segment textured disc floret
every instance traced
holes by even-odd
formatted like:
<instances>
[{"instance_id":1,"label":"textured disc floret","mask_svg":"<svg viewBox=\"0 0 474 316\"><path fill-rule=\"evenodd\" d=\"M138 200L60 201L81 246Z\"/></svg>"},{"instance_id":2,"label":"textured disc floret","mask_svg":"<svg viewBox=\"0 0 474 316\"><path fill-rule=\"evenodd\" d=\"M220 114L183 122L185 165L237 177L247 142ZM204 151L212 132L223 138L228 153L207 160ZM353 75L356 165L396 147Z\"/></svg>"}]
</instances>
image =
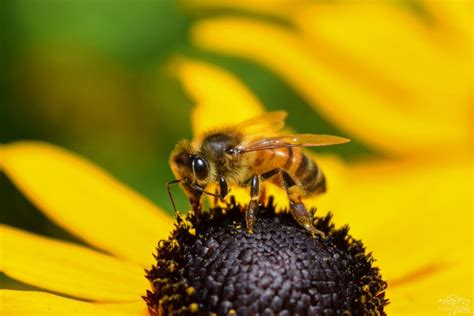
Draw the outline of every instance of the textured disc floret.
<instances>
[{"instance_id":1,"label":"textured disc floret","mask_svg":"<svg viewBox=\"0 0 474 316\"><path fill-rule=\"evenodd\" d=\"M245 227L244 213L245 207L234 205L224 209L216 207L198 219L191 213L184 217L178 216L177 224L169 239L160 241L157 249L156 264L146 273L152 287L144 298L152 315L181 315L185 314L208 315L214 313L220 315L342 315L384 315L383 309L387 302L384 291L387 285L381 278L378 268L372 266L373 260L370 254L366 254L362 243L349 236L347 227L335 229L330 215L318 219L316 227L328 236L324 238L313 237L287 214L281 212L277 215L271 203L261 209L252 235L248 233Z\"/></svg>"}]
</instances>

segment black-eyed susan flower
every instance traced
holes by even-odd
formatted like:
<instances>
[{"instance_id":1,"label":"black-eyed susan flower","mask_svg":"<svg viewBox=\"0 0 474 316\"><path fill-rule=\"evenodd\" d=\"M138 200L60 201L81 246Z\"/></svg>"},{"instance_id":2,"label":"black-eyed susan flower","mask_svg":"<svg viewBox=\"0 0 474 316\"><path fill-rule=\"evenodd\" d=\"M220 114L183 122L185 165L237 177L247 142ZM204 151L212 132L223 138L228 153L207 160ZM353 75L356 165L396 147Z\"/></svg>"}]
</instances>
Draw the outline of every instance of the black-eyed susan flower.
<instances>
[{"instance_id":1,"label":"black-eyed susan flower","mask_svg":"<svg viewBox=\"0 0 474 316\"><path fill-rule=\"evenodd\" d=\"M253 234L248 234L244 223L243 208L234 201L225 208L214 208L198 220L191 211L186 217L178 216L174 230L170 218L132 191L114 180L103 171L71 153L49 144L34 142L21 142L1 146L1 169L29 199L50 218L96 249L44 237L4 225L0 226L2 242L1 272L12 278L39 288L44 291L22 291L2 290L2 315L84 315L91 314L118 315L144 315L148 312L153 315L184 314L206 315L213 312L222 315L233 314L312 314L371 313L382 314L387 301L384 297L385 284L361 242L350 238L347 227L335 228L329 215L317 221L317 228L328 236L324 239L312 237L287 214L277 214L271 200L261 210L260 218L255 224ZM158 245L155 263L152 255L156 243ZM143 267L148 267L146 275L152 286L147 283ZM164 238L171 231L171 237Z\"/></svg>"},{"instance_id":2,"label":"black-eyed susan flower","mask_svg":"<svg viewBox=\"0 0 474 316\"><path fill-rule=\"evenodd\" d=\"M317 156L329 179L329 193L316 201L321 218L329 210L333 211L336 223L349 223L354 236L361 239L378 260L377 264L388 281L389 314L439 314L443 299L455 296L469 300L472 296L472 162L468 145L473 144L469 133L472 105L468 49L458 49L469 45L471 34L469 18L454 6L449 10L439 9L444 5L449 7L452 2L427 2L431 20L422 21L395 6L337 5L314 4L304 1L297 5L292 1L229 2L228 7L238 6L290 21L294 28L289 29L253 19L231 16L205 20L195 25L192 38L201 47L246 57L265 65L283 78L318 111L355 137L397 158L347 164L333 157ZM173 295L184 291L183 308L190 312L200 312L195 299L199 295L212 306L214 298L192 286L181 287L166 277L182 277L178 272L185 272L189 278L203 279L199 264L182 267L168 259L177 249L171 245L178 240L191 252L181 252L185 257L194 251L219 250L219 230L204 231L189 218L181 217L175 231L171 219L150 203L83 159L50 145L29 142L6 145L0 148L0 166L15 185L47 216L92 246L95 250L38 236L10 227L1 226L1 271L14 279L36 286L46 292L29 292L2 290L2 312L15 315L62 314L144 315L148 311L141 297L150 286L141 269L147 268L153 290L145 297L152 312L160 310L160 299L164 299L162 306L174 306ZM180 58L173 66L187 91L197 104L193 114L193 130L198 133L214 124L232 123L252 116L265 110L254 94L229 73L210 64ZM239 234L239 220L231 209L229 217L221 218L220 209L215 209L213 219L236 220L225 227L242 243L249 242ZM286 215L263 210L262 225L273 225ZM269 187L279 209L286 203L276 187ZM191 244L199 231L209 235L208 243ZM362 292L375 294L363 298L377 298L380 288L361 286ZM221 281L205 270L210 291ZM392 35L390 45L375 45L388 39L377 31L383 29ZM158 261L154 263L151 256L159 239L168 240L158 245ZM195 3L217 7L225 3L208 0ZM278 226L278 232L291 231L292 224ZM335 228L333 237L344 235L344 228ZM235 191L237 199L248 198L248 193ZM357 250L358 244L351 239L349 244ZM249 260L249 253L242 253L242 260ZM237 312L226 303L228 313Z\"/></svg>"},{"instance_id":3,"label":"black-eyed susan flower","mask_svg":"<svg viewBox=\"0 0 474 316\"><path fill-rule=\"evenodd\" d=\"M260 208L259 217L252 234L247 234L241 206L233 202L225 208L215 208L198 220L192 213L185 217L179 217L177 226L169 240L160 242L157 255L157 263L146 274L153 286L145 298L152 315L176 315L197 313L203 315L214 313L221 315L235 314L240 315L297 315L382 314L387 301L384 296L385 282L381 280L379 269L372 266L373 258L366 254L362 243L351 238L346 227L335 229L329 215L317 222L316 227L328 236L324 239L314 238L295 223L287 213L277 214L271 198L267 206Z\"/></svg>"}]
</instances>

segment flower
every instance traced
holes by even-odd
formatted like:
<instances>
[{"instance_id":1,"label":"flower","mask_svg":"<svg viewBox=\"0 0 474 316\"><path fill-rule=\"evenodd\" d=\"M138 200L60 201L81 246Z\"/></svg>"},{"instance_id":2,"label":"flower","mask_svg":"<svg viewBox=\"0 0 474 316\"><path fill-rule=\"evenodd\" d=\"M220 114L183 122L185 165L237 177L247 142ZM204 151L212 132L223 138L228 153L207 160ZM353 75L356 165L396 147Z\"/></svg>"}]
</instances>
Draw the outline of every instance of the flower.
<instances>
[{"instance_id":1,"label":"flower","mask_svg":"<svg viewBox=\"0 0 474 316\"><path fill-rule=\"evenodd\" d=\"M391 159L376 157L369 161L347 163L333 157L318 155L318 161L329 178L329 193L315 202L320 211L333 210L336 223L349 223L354 236L361 238L374 255L389 286L387 296L391 301L387 312L401 314L437 314L440 309L439 300L455 295L468 300L472 295L472 160L471 151L472 101L469 47L472 42L469 16L455 6L461 2L426 2L423 7L431 20L431 25L392 5L376 4L377 10L365 5L295 4L279 0L259 2L242 2L242 9L276 16L291 22L297 32L259 20L232 16L204 20L194 25L193 40L201 47L252 59L274 71L305 98L310 105L355 138L379 150ZM150 265L150 256L158 239L165 239L172 227L172 220L156 207L85 160L51 145L34 142L19 142L0 147L0 167L13 183L47 216L95 249L46 238L3 225L0 229L2 241L0 269L8 276L48 292L2 290L2 313L15 315L60 314L65 315L91 313L138 315L147 313L140 297L148 286L141 269ZM211 64L180 58L173 66L188 93L196 103L192 123L196 134L215 123L240 121L265 109L256 96L228 72ZM380 43L381 29L391 30L391 45L374 45ZM285 203L275 186L269 188L279 204ZM213 0L193 3L220 6ZM392 49L392 45L411 50ZM248 29L245 37L238 35Z\"/></svg>"},{"instance_id":2,"label":"flower","mask_svg":"<svg viewBox=\"0 0 474 316\"><path fill-rule=\"evenodd\" d=\"M156 264L146 274L152 285L145 298L152 315L179 315L191 313L227 315L231 314L246 315L259 313L285 315L297 314L306 315L331 314L384 315L386 282L382 281L378 268L374 267L371 255L366 253L361 241L354 240L348 234L348 226L336 230L332 223L330 214L317 220L315 227L326 235L325 239L314 238L287 213L277 213L271 198L259 211L259 218L251 235L246 232L242 207L231 198L230 205L223 208L212 208L208 214L197 218L192 211L185 217L178 216L177 226L168 240L159 242Z\"/></svg>"},{"instance_id":3,"label":"flower","mask_svg":"<svg viewBox=\"0 0 474 316\"><path fill-rule=\"evenodd\" d=\"M153 250L158 241L171 231L173 221L160 210L86 160L51 144L31 141L25 141L0 146L1 170L33 203L51 219L94 248L44 237L4 225L0 226L2 247L0 271L10 277L38 288L43 291L23 291L1 290L3 315L35 315L40 312L51 315L80 315L101 313L107 315L146 315L147 311L141 298L148 286L142 268L151 266ZM207 242L206 228L232 230L229 234L217 231L216 239L237 238L245 243L236 248L242 254L254 248L274 244L273 239L278 238L281 249L274 254L284 254L277 262L287 262L297 255L302 256L303 266L297 269L282 266L283 283L279 292L273 295L272 308L307 308L303 304L294 304L296 297L307 297L304 304L312 304L318 292L324 294L312 308L332 308L336 311L349 310L381 310L386 303L383 296L385 284L381 279L377 268L373 268L370 254L366 257L363 245L347 236L347 228L335 229L328 217L318 222L317 227L329 236L323 241L313 239L287 215L268 214L256 223L254 235L248 237L242 227L243 223L236 227L236 220L242 221L241 208L233 207L228 214L218 214L197 224L192 215L188 215L187 222L194 222L194 233L190 233L190 227L185 228L187 235L183 236L183 219L179 216L175 238L184 246L192 240ZM154 288L162 270L176 272L180 269L178 258L162 252L165 248L159 245L157 263L148 274ZM291 278L301 276L292 272L300 271L316 284L311 286L316 292L308 292L303 279L299 294L285 286ZM164 280L164 289L175 288L173 276ZM329 293L337 293L346 288L351 289L346 297L341 294L335 299ZM333 273L339 279L349 281L345 284L332 282ZM307 255L318 248L324 252L317 255ZM153 313L153 304L149 292L147 301ZM169 260L176 260L175 268L170 270ZM186 270L200 272L194 264ZM299 243L285 245L286 240L295 240ZM194 303L189 306L195 312L198 305ZM222 258L227 259L230 254L223 253ZM315 248L306 246L315 242ZM327 259L335 262L328 266ZM264 272L263 265L257 272Z\"/></svg>"},{"instance_id":4,"label":"flower","mask_svg":"<svg viewBox=\"0 0 474 316\"><path fill-rule=\"evenodd\" d=\"M106 315L146 315L145 303L141 298L148 286L142 268L151 264L154 245L171 230L172 220L161 211L87 161L53 145L31 141L3 145L0 152L2 170L9 178L35 205L52 219L94 248L44 237L4 225L0 226L2 247L0 271L10 277L41 289L43 291L26 291L0 290L2 298L2 315L80 315L100 313ZM314 239L287 214L276 214L271 202L255 226L255 233L249 236L243 228L242 208L234 203L232 208L212 210L198 221L191 211L185 219L179 216L172 238L159 242L157 262L147 274L156 294L149 292L145 298L151 313L159 315L164 307L179 314L217 308L220 314L231 313L229 300L235 285L247 286L243 279L263 277L258 286L249 287L247 301L234 301L240 314L246 303L250 311L261 308L272 308L278 311L290 310L331 311L338 313L345 311L383 313L385 283L381 279L378 268L372 267L373 260L359 241L348 236L346 227L335 229L328 216L318 221L315 226L328 236L324 239ZM218 297L205 294L220 288L221 276L230 283L222 293L222 302L216 307ZM202 273L211 262L210 256L221 260L206 276ZM185 299L176 299L180 294L190 298L192 303L183 306ZM235 267L242 268L229 275L223 272ZM269 274L279 267L279 273L273 275L277 279L271 279ZM236 255L243 261L238 264L234 260ZM195 301L210 303L201 307ZM182 280L183 271L189 275ZM216 281L208 283L211 275Z\"/></svg>"},{"instance_id":5,"label":"flower","mask_svg":"<svg viewBox=\"0 0 474 316\"><path fill-rule=\"evenodd\" d=\"M3 310L6 314L35 314L39 311L49 311L51 315L92 313L137 315L147 313L140 297L148 286L143 276L142 267L148 267L157 240L164 239L172 227L172 220L156 207L85 160L52 145L35 142L19 142L0 147L0 161L2 170L31 201L50 218L99 251L31 234L11 227L2 226L2 272L16 279L43 289L49 292L30 292L2 290ZM471 266L465 251L469 250L469 222L461 220L469 207L469 166L461 165L456 169L441 163L421 167L410 162L364 163L348 166L336 159L319 157L320 162L332 184L330 193L318 202L318 207L323 210L333 209L338 222L349 222L356 236L362 238L379 260L382 271L393 285L390 291L393 309L423 311L433 308L432 302L456 285L457 294L467 296L469 286L463 282ZM214 93L199 84L205 79L210 86L214 82L225 83L219 93L230 100L241 101L252 94L226 71L205 63L182 59L177 66L187 89L197 102L194 123L195 130L208 127L210 114L217 106L211 102ZM248 107L246 115L252 116L264 108L254 98L256 107ZM423 194L435 194L437 199L419 200ZM51 294L57 293L93 302L84 302ZM223 116L241 121L243 114ZM451 210L446 216L433 216L445 209ZM456 196L456 209L450 206ZM269 188L278 195L278 188ZM426 247L434 242L437 247ZM450 233L437 235L441 231Z\"/></svg>"}]
</instances>

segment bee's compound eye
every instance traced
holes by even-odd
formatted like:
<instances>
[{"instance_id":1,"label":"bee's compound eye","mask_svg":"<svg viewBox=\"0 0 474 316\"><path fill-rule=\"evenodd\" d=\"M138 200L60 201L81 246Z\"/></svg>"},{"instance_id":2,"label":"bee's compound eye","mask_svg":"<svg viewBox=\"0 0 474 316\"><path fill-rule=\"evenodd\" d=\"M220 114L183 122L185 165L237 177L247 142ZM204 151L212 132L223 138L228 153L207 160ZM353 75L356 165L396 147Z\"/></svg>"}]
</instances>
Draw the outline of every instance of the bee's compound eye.
<instances>
[{"instance_id":1,"label":"bee's compound eye","mask_svg":"<svg viewBox=\"0 0 474 316\"><path fill-rule=\"evenodd\" d=\"M197 157L193 159L192 165L192 169L195 177L199 179L199 180L203 180L207 178L208 176L208 169L207 164L204 159L198 156Z\"/></svg>"}]
</instances>

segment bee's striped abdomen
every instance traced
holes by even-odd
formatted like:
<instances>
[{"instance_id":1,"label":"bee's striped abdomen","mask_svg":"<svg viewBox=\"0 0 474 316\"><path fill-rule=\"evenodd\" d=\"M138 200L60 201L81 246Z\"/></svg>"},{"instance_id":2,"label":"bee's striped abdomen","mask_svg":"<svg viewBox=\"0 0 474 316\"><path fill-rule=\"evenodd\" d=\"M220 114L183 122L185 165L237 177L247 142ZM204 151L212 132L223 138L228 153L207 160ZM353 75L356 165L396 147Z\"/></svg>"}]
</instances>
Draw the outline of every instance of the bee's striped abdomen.
<instances>
[{"instance_id":1,"label":"bee's striped abdomen","mask_svg":"<svg viewBox=\"0 0 474 316\"><path fill-rule=\"evenodd\" d=\"M324 175L318 165L306 154L299 148L293 148L293 154L292 165L288 168L284 168L296 183L298 185L304 190L306 196L310 196L319 193L325 192L326 188L325 179Z\"/></svg>"},{"instance_id":2,"label":"bee's striped abdomen","mask_svg":"<svg viewBox=\"0 0 474 316\"><path fill-rule=\"evenodd\" d=\"M256 152L253 162L253 169L258 174L263 174L277 168L285 170L294 182L304 190L305 196L309 196L325 192L326 188L325 178L322 172L316 163L298 147L286 147L282 148L278 148L260 151Z\"/></svg>"}]
</instances>

